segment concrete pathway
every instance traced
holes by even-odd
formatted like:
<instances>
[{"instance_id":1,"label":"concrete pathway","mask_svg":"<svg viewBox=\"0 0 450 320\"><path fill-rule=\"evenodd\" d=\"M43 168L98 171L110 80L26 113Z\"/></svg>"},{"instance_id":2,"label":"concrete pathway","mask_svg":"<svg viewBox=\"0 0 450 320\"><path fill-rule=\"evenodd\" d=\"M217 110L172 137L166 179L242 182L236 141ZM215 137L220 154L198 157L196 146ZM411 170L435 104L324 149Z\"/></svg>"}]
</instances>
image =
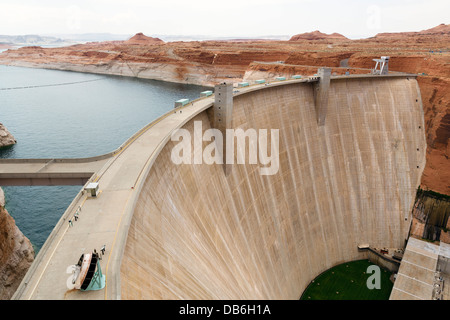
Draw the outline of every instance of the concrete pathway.
<instances>
[{"instance_id":1,"label":"concrete pathway","mask_svg":"<svg viewBox=\"0 0 450 320\"><path fill-rule=\"evenodd\" d=\"M131 217L133 204L139 194L137 187L158 152L170 138L172 131L181 126L194 115L203 111L213 103L214 99L210 97L198 100L193 105L189 104L170 113L157 120L139 134L121 151L107 161L93 180L99 183L99 194L96 198L84 193L77 196L67 210L40 251L33 264L16 293L13 299L114 299L119 298L120 292L115 281L115 277L120 271L120 258L126 239L126 223ZM98 253L104 244L107 249L100 263L103 272L106 276L106 286L104 290L83 292L76 290L68 290L66 283L71 274L65 272L68 267L77 263L82 253L89 253L96 249ZM78 209L78 220L74 221L73 216ZM72 219L72 227L68 224Z\"/></svg>"}]
</instances>

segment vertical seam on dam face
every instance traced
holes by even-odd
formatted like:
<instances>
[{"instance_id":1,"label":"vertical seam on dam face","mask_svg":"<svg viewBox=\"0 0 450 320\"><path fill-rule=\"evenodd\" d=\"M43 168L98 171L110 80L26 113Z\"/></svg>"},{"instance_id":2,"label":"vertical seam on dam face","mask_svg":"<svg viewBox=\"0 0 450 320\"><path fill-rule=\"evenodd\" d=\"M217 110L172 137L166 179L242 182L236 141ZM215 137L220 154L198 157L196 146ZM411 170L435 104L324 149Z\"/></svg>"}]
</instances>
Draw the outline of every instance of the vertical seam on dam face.
<instances>
[{"instance_id":1,"label":"vertical seam on dam face","mask_svg":"<svg viewBox=\"0 0 450 320\"><path fill-rule=\"evenodd\" d=\"M418 88L415 78L366 78L330 80L325 122L318 123L314 94L310 83L299 83L267 88L236 96L233 102L232 127L244 129L279 129L279 171L272 175L260 175L260 164L235 164L227 176L221 164L173 164L170 153L177 142L168 141L149 171L137 200L130 226L121 265L121 298L126 299L298 299L305 288L316 275L337 264L366 257L366 253L358 251L358 245L364 242L376 247L403 247L410 225L409 217L425 161L426 142L423 130L423 111L417 102ZM201 121L203 132L211 127L211 110L207 110L194 117L182 127L193 134L195 121ZM203 148L210 143L203 141Z\"/></svg>"},{"instance_id":2,"label":"vertical seam on dam face","mask_svg":"<svg viewBox=\"0 0 450 320\"><path fill-rule=\"evenodd\" d=\"M226 129L232 129L233 100L233 88L232 84L223 83L215 86L215 101L213 106L212 125L214 129L219 129L223 137L226 137ZM226 164L227 154L227 141L228 140L224 139L223 144L223 149L218 151L221 152L220 158L221 157L224 164L224 172L227 177L230 173L233 166Z\"/></svg>"},{"instance_id":3,"label":"vertical seam on dam face","mask_svg":"<svg viewBox=\"0 0 450 320\"><path fill-rule=\"evenodd\" d=\"M319 81L314 83L313 82L314 94L314 99L317 116L317 122L319 126L324 126L326 117L328 102L329 91L331 72L332 68L319 68L318 71Z\"/></svg>"}]
</instances>

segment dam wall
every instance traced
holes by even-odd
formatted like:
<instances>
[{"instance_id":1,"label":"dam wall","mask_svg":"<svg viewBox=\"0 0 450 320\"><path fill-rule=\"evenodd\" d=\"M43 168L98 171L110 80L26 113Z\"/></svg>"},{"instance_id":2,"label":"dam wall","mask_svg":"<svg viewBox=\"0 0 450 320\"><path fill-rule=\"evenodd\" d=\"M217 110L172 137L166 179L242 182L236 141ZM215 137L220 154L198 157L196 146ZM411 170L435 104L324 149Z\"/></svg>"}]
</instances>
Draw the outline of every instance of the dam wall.
<instances>
[{"instance_id":1,"label":"dam wall","mask_svg":"<svg viewBox=\"0 0 450 320\"><path fill-rule=\"evenodd\" d=\"M168 141L146 174L131 218L120 267L120 299L298 299L313 278L329 268L344 262L367 257L367 253L358 251L357 245L364 243L374 247L403 248L410 229L412 207L425 163L426 146L422 103L416 78L406 77L371 77L331 79L324 123L319 127L315 111L313 84L304 82L264 88L233 97L232 128L279 129L279 171L273 175L260 175L261 164L233 164L231 172L226 175L222 164L174 164L171 160L172 149L178 142ZM194 121L201 121L203 131L211 128L213 107L190 118L183 126L194 136ZM210 143L203 141L203 149Z\"/></svg>"}]
</instances>

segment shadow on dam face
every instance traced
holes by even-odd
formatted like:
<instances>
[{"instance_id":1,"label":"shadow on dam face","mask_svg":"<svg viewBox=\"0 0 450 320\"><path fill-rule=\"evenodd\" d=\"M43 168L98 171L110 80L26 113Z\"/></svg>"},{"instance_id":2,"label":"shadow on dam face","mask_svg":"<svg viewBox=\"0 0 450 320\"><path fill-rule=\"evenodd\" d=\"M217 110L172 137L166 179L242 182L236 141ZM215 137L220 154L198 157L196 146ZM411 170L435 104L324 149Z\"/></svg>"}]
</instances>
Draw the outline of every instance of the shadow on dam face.
<instances>
[{"instance_id":1,"label":"shadow on dam face","mask_svg":"<svg viewBox=\"0 0 450 320\"><path fill-rule=\"evenodd\" d=\"M171 152L176 142L168 141L148 172L135 207L129 228L120 269L120 293L122 299L297 299L312 279L325 270L342 262L365 258L367 254L358 251L357 244L366 243L376 247L403 247L409 231L411 210L424 165L426 147L420 91L415 78L388 78L339 79L331 80L325 125L318 127L312 85L308 83L296 83L254 91L234 98L232 128L279 129L279 170L275 175L260 176L258 164L234 164L229 175L224 174L223 166L218 164L178 165L171 162ZM210 128L210 108L189 120L183 127L193 133L195 121L201 121L203 130Z\"/></svg>"}]
</instances>

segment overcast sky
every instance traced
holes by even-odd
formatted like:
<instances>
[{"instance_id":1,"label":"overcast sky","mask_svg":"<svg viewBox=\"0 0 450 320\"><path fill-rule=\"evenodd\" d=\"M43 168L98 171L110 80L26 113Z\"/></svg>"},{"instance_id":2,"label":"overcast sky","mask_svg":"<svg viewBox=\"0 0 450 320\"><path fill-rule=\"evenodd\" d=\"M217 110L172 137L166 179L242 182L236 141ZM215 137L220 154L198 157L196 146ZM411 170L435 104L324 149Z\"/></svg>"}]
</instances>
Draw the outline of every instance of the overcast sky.
<instances>
[{"instance_id":1,"label":"overcast sky","mask_svg":"<svg viewBox=\"0 0 450 320\"><path fill-rule=\"evenodd\" d=\"M228 0L221 1L211 0L129 0L125 1L113 0L82 0L78 1L50 0L0 0L0 34L9 35L32 34L61 34L98 33L131 34L142 32L147 35L200 35L248 37L266 35L291 35L318 30L327 33L338 32L350 38L366 38L382 32L418 31L430 28L442 23L449 24L450 0L381 0L377 1L349 0Z\"/></svg>"}]
</instances>

